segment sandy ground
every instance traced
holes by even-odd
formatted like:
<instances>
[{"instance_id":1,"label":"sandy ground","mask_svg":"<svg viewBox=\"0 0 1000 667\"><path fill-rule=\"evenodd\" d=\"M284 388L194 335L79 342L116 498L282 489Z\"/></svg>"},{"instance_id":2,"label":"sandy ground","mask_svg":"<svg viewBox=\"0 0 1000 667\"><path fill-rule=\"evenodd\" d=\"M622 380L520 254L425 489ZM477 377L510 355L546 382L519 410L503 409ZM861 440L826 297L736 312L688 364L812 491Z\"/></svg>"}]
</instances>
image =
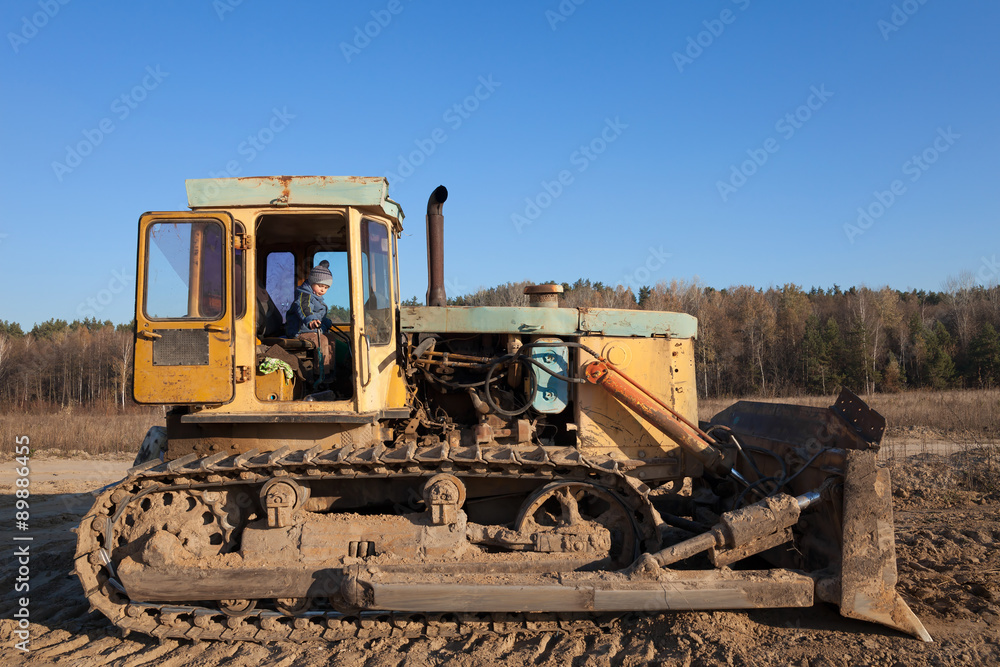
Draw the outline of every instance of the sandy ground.
<instances>
[{"instance_id":1,"label":"sandy ground","mask_svg":"<svg viewBox=\"0 0 1000 667\"><path fill-rule=\"evenodd\" d=\"M922 453L893 462L900 590L936 641L929 645L884 628L841 618L833 606L822 604L810 609L624 616L607 628L528 635L477 635L459 639L442 638L353 640L333 644L269 645L164 641L133 634L124 640L102 615L89 612L77 580L68 574L75 543L73 528L92 503L90 491L120 478L131 460L33 459L31 509L31 645L28 654L14 649L13 592L0 596L0 664L99 666L104 665L337 665L631 665L654 664L681 665L953 665L1000 664L1000 490L995 459L985 450L950 454ZM0 471L0 514L3 518L3 581L13 589L13 463Z\"/></svg>"}]
</instances>

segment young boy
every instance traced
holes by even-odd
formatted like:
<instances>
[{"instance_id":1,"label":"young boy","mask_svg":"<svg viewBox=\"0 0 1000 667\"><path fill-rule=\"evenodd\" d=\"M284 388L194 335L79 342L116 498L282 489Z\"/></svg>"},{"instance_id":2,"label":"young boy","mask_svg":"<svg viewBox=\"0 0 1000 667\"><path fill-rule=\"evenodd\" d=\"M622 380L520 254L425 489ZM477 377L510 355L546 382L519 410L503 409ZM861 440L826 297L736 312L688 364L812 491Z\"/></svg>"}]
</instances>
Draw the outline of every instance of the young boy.
<instances>
[{"instance_id":1,"label":"young boy","mask_svg":"<svg viewBox=\"0 0 1000 667\"><path fill-rule=\"evenodd\" d=\"M324 260L310 271L308 279L296 289L294 301L286 314L286 335L290 338L299 338L311 341L317 346L322 356L323 380L329 382L334 381L334 351L336 342L328 332L333 322L326 317L328 309L323 298L333 281L328 261Z\"/></svg>"},{"instance_id":2,"label":"young boy","mask_svg":"<svg viewBox=\"0 0 1000 667\"><path fill-rule=\"evenodd\" d=\"M286 336L292 338L301 333L308 333L318 330L327 331L333 323L326 317L328 309L323 298L333 281L328 261L324 260L311 270L307 280L296 289L294 301L286 314Z\"/></svg>"}]
</instances>

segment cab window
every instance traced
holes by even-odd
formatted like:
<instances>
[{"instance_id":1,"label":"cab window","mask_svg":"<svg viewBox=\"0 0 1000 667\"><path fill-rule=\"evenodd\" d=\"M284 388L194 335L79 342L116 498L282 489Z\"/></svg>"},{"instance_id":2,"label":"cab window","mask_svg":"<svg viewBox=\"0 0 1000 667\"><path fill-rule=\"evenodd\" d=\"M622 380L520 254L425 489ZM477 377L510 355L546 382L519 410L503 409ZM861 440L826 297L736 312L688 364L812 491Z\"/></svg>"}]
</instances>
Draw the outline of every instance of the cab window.
<instances>
[{"instance_id":1,"label":"cab window","mask_svg":"<svg viewBox=\"0 0 1000 667\"><path fill-rule=\"evenodd\" d=\"M146 239L147 257L145 283L144 314L150 319L189 319L218 320L225 313L225 239L223 226L216 220L157 221L149 226Z\"/></svg>"},{"instance_id":2,"label":"cab window","mask_svg":"<svg viewBox=\"0 0 1000 667\"><path fill-rule=\"evenodd\" d=\"M294 294L296 286L295 277L295 264L294 255L290 252L269 252L266 258L265 289L270 296L276 308L284 319L286 313L294 300Z\"/></svg>"},{"instance_id":3,"label":"cab window","mask_svg":"<svg viewBox=\"0 0 1000 667\"><path fill-rule=\"evenodd\" d=\"M333 322L339 324L350 324L350 277L348 265L348 252L344 251L323 251L315 253L311 266L316 266L325 259L329 264L329 269L332 275L333 283L324 296L323 299L328 309L327 317Z\"/></svg>"},{"instance_id":4,"label":"cab window","mask_svg":"<svg viewBox=\"0 0 1000 667\"><path fill-rule=\"evenodd\" d=\"M392 335L392 304L390 288L391 262L389 234L386 226L373 220L364 219L361 224L362 266L362 295L365 317L365 329L373 345L382 345L390 342Z\"/></svg>"}]
</instances>

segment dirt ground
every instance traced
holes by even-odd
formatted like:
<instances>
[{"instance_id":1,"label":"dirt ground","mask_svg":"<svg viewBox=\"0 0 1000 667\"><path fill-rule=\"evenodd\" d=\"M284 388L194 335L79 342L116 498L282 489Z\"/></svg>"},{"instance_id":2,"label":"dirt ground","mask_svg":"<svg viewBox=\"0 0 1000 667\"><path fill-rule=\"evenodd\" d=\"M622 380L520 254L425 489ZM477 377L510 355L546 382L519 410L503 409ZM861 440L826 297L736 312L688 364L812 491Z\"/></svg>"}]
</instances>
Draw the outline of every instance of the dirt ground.
<instances>
[{"instance_id":1,"label":"dirt ground","mask_svg":"<svg viewBox=\"0 0 1000 667\"><path fill-rule=\"evenodd\" d=\"M102 615L90 612L76 578L69 575L76 537L70 531L92 504L90 491L119 479L131 461L116 459L33 459L31 481L31 570L30 581L31 645L28 654L14 648L14 592L2 594L0 604L0 664L99 666L104 665L358 665L633 665L925 665L999 664L1000 656L1000 477L997 473L997 451L979 449L948 454L922 453L892 460L900 591L935 639L930 645L881 627L841 618L834 607L820 603L812 609L623 616L607 628L525 635L477 635L459 639L436 638L359 640L313 645L164 641L132 634L124 640ZM0 472L0 516L4 516L3 582L14 581L13 533L13 461Z\"/></svg>"}]
</instances>

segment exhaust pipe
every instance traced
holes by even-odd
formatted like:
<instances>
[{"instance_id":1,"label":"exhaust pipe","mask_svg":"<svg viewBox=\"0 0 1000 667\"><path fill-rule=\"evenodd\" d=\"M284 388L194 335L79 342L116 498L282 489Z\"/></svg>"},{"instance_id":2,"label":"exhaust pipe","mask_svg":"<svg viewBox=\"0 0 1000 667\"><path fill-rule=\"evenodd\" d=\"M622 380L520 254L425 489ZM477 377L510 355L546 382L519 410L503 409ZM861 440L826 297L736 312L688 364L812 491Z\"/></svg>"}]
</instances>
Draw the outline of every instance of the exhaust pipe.
<instances>
[{"instance_id":1,"label":"exhaust pipe","mask_svg":"<svg viewBox=\"0 0 1000 667\"><path fill-rule=\"evenodd\" d=\"M428 201L426 218L427 230L427 239L428 287L426 297L427 306L447 306L447 300L444 283L443 215L442 210L448 195L447 189L441 184L432 193Z\"/></svg>"}]
</instances>

